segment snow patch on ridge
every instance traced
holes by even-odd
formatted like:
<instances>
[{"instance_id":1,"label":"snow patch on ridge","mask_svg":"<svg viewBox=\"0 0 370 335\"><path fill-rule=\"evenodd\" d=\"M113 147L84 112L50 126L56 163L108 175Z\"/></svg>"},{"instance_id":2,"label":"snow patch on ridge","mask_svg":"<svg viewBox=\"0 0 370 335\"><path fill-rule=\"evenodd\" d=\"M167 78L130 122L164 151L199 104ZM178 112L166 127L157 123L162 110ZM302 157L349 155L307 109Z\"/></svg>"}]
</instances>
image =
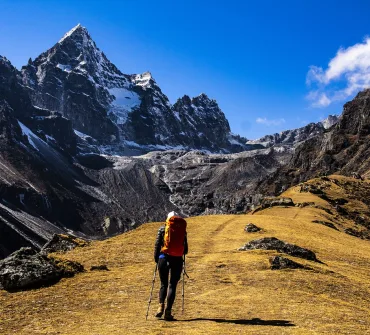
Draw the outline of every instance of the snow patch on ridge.
<instances>
[{"instance_id":1,"label":"snow patch on ridge","mask_svg":"<svg viewBox=\"0 0 370 335\"><path fill-rule=\"evenodd\" d=\"M79 137L85 140L88 138L91 138L91 136L78 131L75 129L73 129L75 134Z\"/></svg>"},{"instance_id":2,"label":"snow patch on ridge","mask_svg":"<svg viewBox=\"0 0 370 335\"><path fill-rule=\"evenodd\" d=\"M69 73L72 72L71 66L70 65L66 65L60 64L58 63L56 67L60 69L65 72Z\"/></svg>"},{"instance_id":3,"label":"snow patch on ridge","mask_svg":"<svg viewBox=\"0 0 370 335\"><path fill-rule=\"evenodd\" d=\"M18 123L22 130L23 135L26 135L28 138L29 143L38 151L40 151L39 150L36 145L34 141L35 140L43 141L38 137L38 136L34 134L31 130L22 123L19 120Z\"/></svg>"},{"instance_id":4,"label":"snow patch on ridge","mask_svg":"<svg viewBox=\"0 0 370 335\"><path fill-rule=\"evenodd\" d=\"M139 74L135 75L134 80L135 84L144 88L151 88L150 81L152 78L152 76L150 72L144 72L143 74Z\"/></svg>"},{"instance_id":5,"label":"snow patch on ridge","mask_svg":"<svg viewBox=\"0 0 370 335\"><path fill-rule=\"evenodd\" d=\"M111 104L109 112L116 116L116 120L115 120L117 124L124 124L127 120L128 113L129 113L136 107L140 105L141 101L139 95L134 92L129 90L125 88L112 88L108 89L109 93L115 98Z\"/></svg>"}]
</instances>

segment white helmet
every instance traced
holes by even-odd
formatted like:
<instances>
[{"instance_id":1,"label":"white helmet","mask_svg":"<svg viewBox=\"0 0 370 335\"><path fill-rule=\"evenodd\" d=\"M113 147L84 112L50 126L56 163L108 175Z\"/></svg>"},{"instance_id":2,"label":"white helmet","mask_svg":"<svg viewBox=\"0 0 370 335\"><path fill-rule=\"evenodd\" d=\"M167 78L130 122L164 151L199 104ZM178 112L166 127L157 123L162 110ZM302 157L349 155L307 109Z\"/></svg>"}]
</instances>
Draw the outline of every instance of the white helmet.
<instances>
[{"instance_id":1,"label":"white helmet","mask_svg":"<svg viewBox=\"0 0 370 335\"><path fill-rule=\"evenodd\" d=\"M177 213L178 212L173 211L169 213L168 212L167 219L167 220L174 216L182 217Z\"/></svg>"}]
</instances>

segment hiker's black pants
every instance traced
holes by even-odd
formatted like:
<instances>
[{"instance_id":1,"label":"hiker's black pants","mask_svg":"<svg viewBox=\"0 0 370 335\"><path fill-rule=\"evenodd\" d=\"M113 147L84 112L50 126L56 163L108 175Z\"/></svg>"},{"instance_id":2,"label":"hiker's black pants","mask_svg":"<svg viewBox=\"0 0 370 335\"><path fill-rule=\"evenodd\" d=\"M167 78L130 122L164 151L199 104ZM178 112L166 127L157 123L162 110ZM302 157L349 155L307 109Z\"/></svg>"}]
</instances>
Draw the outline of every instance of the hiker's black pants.
<instances>
[{"instance_id":1,"label":"hiker's black pants","mask_svg":"<svg viewBox=\"0 0 370 335\"><path fill-rule=\"evenodd\" d=\"M175 298L176 294L176 290L177 284L180 279L182 270L183 262L182 257L178 257L166 255L166 258L159 258L158 264L159 274L161 282L161 285L159 293L159 302L164 303L167 295L167 304L166 309L171 311ZM169 273L170 275L170 281L169 278Z\"/></svg>"}]
</instances>

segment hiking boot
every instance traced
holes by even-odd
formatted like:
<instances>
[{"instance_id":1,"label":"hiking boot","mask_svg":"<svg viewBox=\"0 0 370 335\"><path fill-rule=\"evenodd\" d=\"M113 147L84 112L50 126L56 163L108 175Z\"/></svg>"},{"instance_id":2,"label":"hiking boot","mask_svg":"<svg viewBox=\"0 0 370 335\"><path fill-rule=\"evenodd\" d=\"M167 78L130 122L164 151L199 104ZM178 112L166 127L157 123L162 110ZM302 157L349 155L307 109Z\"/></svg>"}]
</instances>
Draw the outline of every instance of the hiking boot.
<instances>
[{"instance_id":1,"label":"hiking boot","mask_svg":"<svg viewBox=\"0 0 370 335\"><path fill-rule=\"evenodd\" d=\"M171 313L171 310L165 310L164 320L169 321L173 321L174 319L174 318Z\"/></svg>"},{"instance_id":2,"label":"hiking boot","mask_svg":"<svg viewBox=\"0 0 370 335\"><path fill-rule=\"evenodd\" d=\"M162 317L162 316L164 312L164 303L159 303L159 304L156 314L154 315L158 318Z\"/></svg>"}]
</instances>

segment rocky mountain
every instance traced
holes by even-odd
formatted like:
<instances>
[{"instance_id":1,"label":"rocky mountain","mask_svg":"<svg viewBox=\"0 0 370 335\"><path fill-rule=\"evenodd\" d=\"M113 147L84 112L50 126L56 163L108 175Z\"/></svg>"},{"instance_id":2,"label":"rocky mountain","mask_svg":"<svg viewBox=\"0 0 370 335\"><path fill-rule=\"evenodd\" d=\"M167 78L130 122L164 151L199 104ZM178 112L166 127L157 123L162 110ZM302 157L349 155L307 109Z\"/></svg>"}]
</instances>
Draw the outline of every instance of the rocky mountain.
<instances>
[{"instance_id":1,"label":"rocky mountain","mask_svg":"<svg viewBox=\"0 0 370 335\"><path fill-rule=\"evenodd\" d=\"M267 135L259 139L247 141L247 144L256 145L261 145L265 147L269 147L283 145L288 145L295 146L300 143L321 134L325 132L325 130L333 126L339 121L339 117L335 115L329 115L327 118L320 122L316 123L310 123L303 127L291 130L287 130L280 133L276 133L272 135Z\"/></svg>"},{"instance_id":2,"label":"rocky mountain","mask_svg":"<svg viewBox=\"0 0 370 335\"><path fill-rule=\"evenodd\" d=\"M193 99L185 96L172 106L149 73L138 75L123 75L96 46L86 29L79 25L68 33L52 48L18 71L5 57L0 56L0 160L0 259L22 246L41 247L53 234L67 232L90 238L100 238L131 229L145 222L162 220L166 213L171 210L202 213L207 208L197 209L193 199L188 208L176 207L181 201L171 201L172 186L176 184L176 173L162 174L154 172L157 165L166 166L160 159L151 164L147 158L120 158L120 167L116 169L114 157L99 155L102 151L106 153L127 152L127 146L138 153L155 148L164 150L169 147L185 148L199 148L210 151L238 151L254 147L245 145L246 140L231 133L227 120L215 101L203 94ZM201 152L188 155L189 169L183 167L182 178L188 173L202 174L202 167L195 165ZM185 155L187 151L178 151L177 156ZM177 191L176 196L182 200L182 194ZM166 157L167 154L158 153L154 155ZM223 163L235 158L218 161ZM168 183L161 178L172 180Z\"/></svg>"},{"instance_id":3,"label":"rocky mountain","mask_svg":"<svg viewBox=\"0 0 370 335\"><path fill-rule=\"evenodd\" d=\"M256 150L227 155L223 154L208 155L200 151L176 151L154 152L138 157L108 157L114 164L114 168L118 170L124 169L128 164L139 162L156 177L164 182L168 188L170 201L186 215L222 214L235 213L244 213L259 203L261 196L256 190L260 182L286 163L291 155L291 148L281 148L277 150L270 148L261 150Z\"/></svg>"},{"instance_id":4,"label":"rocky mountain","mask_svg":"<svg viewBox=\"0 0 370 335\"><path fill-rule=\"evenodd\" d=\"M30 59L27 65L22 67L21 76L22 83L28 90L34 106L59 113L71 121L78 135L89 136L95 141L101 152L126 154L125 148L135 148L144 151L173 148L182 149L201 149L213 152L236 152L245 150L251 146L245 145L246 140L232 134L227 120L215 101L203 94L192 99L186 96L180 99L172 106L149 72L131 75L124 74L113 64L109 61L103 52L99 50L86 28L78 24L50 49L43 53L34 60Z\"/></svg>"},{"instance_id":5,"label":"rocky mountain","mask_svg":"<svg viewBox=\"0 0 370 335\"><path fill-rule=\"evenodd\" d=\"M77 140L70 121L56 112L33 107L26 88L17 80L20 75L3 56L0 60L0 86L1 90L0 107L0 232L0 258L23 246L32 246L39 248L55 233L72 232L77 235L98 238L128 230L148 220L160 220L167 211L177 209L168 199L169 190L164 183L149 172L139 162L130 164L120 171L110 168L113 164L100 155L82 155L77 153Z\"/></svg>"},{"instance_id":6,"label":"rocky mountain","mask_svg":"<svg viewBox=\"0 0 370 335\"><path fill-rule=\"evenodd\" d=\"M269 178L263 183L262 192L268 190L273 193L279 192L283 184L287 186L296 184L309 179L314 176L335 173L349 176L354 173L367 177L370 175L370 154L369 150L370 144L370 88L359 93L352 101L348 102L344 105L343 112L340 118L336 124L319 135L307 140L296 147L295 151L287 165L279 169Z\"/></svg>"},{"instance_id":7,"label":"rocky mountain","mask_svg":"<svg viewBox=\"0 0 370 335\"><path fill-rule=\"evenodd\" d=\"M167 211L176 210L186 215L244 213L254 208L265 194L282 192L289 186L320 172L363 173L368 172L368 130L369 92L365 91L345 107L343 115L335 126L336 117L332 117L320 124L311 124L302 128L265 138L259 142L244 144L247 140L231 133L228 122L216 101L202 94L194 98L185 95L172 106L150 74L128 75L121 73L96 46L86 29L79 25L66 34L55 46L18 71L5 57L0 57L0 239L0 258L23 246L41 247L53 234L66 232L88 238L103 238L129 230L145 222L163 220ZM131 154L131 156L116 156L111 153Z\"/></svg>"}]
</instances>

